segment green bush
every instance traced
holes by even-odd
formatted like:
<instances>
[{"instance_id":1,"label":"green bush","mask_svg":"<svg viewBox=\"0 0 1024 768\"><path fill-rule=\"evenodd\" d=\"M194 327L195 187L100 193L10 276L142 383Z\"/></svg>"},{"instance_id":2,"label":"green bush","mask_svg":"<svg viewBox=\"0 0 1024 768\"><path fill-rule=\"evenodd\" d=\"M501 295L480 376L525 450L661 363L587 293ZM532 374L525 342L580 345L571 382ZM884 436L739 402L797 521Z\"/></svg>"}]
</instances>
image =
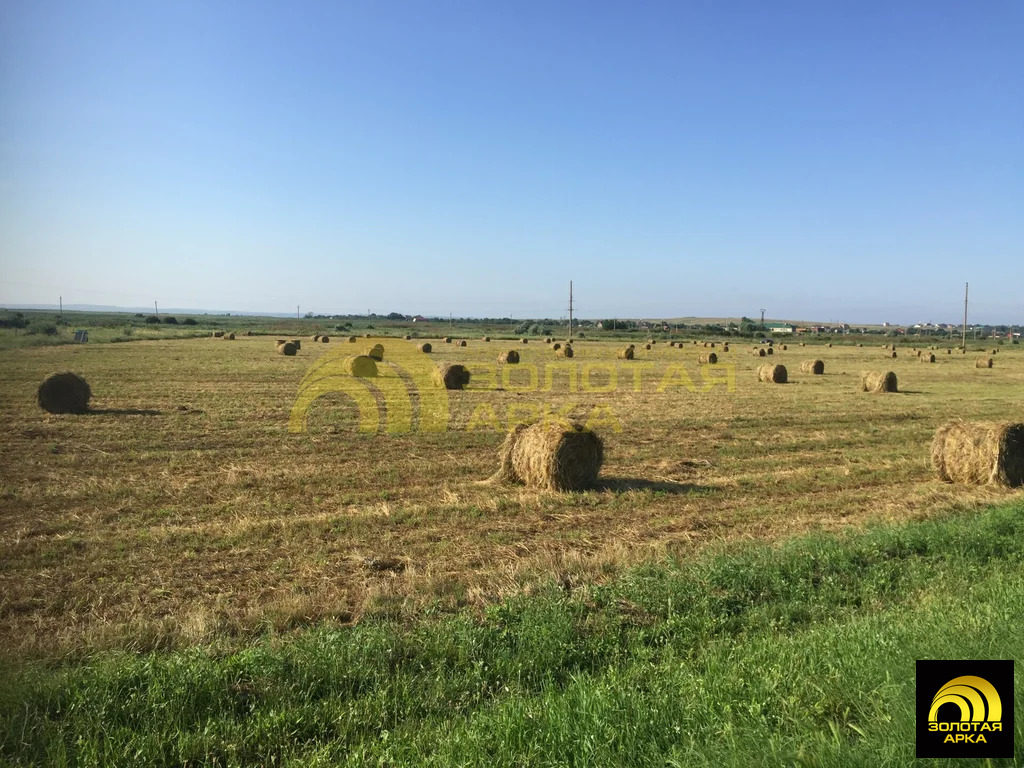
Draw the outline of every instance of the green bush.
<instances>
[{"instance_id":1,"label":"green bush","mask_svg":"<svg viewBox=\"0 0 1024 768\"><path fill-rule=\"evenodd\" d=\"M151 315L146 318L145 322L148 324L158 324L161 322L159 317L155 315Z\"/></svg>"},{"instance_id":2,"label":"green bush","mask_svg":"<svg viewBox=\"0 0 1024 768\"><path fill-rule=\"evenodd\" d=\"M194 326L198 324L196 320L193 318L187 318L181 322L184 325Z\"/></svg>"},{"instance_id":3,"label":"green bush","mask_svg":"<svg viewBox=\"0 0 1024 768\"><path fill-rule=\"evenodd\" d=\"M172 325L176 325L178 322L175 316L166 316L163 320L164 324Z\"/></svg>"}]
</instances>

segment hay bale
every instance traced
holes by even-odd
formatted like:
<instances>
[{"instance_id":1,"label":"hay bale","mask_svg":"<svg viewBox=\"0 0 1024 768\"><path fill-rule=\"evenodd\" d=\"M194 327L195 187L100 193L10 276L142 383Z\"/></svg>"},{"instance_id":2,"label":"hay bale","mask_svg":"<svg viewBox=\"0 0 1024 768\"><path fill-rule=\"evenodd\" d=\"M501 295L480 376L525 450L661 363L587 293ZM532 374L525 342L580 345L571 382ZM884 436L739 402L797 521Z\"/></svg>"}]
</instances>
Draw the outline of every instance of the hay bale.
<instances>
[{"instance_id":1,"label":"hay bale","mask_svg":"<svg viewBox=\"0 0 1024 768\"><path fill-rule=\"evenodd\" d=\"M323 343L329 343L329 337L325 335L320 337L320 342Z\"/></svg>"},{"instance_id":2,"label":"hay bale","mask_svg":"<svg viewBox=\"0 0 1024 768\"><path fill-rule=\"evenodd\" d=\"M896 350L891 350L893 351L888 352L886 356L892 359L893 359L897 358L897 354Z\"/></svg>"},{"instance_id":3,"label":"hay bale","mask_svg":"<svg viewBox=\"0 0 1024 768\"><path fill-rule=\"evenodd\" d=\"M88 412L88 404L91 397L91 391L90 387L84 378L72 372L63 372L49 375L39 385L37 392L37 401L39 406L50 413L59 414L82 414Z\"/></svg>"},{"instance_id":4,"label":"hay bale","mask_svg":"<svg viewBox=\"0 0 1024 768\"><path fill-rule=\"evenodd\" d=\"M993 348L991 351L992 356L993 355L997 354L999 350L997 348Z\"/></svg>"},{"instance_id":5,"label":"hay bale","mask_svg":"<svg viewBox=\"0 0 1024 768\"><path fill-rule=\"evenodd\" d=\"M526 344L528 344L528 338L524 338L521 338L521 343L525 345Z\"/></svg>"},{"instance_id":6,"label":"hay bale","mask_svg":"<svg viewBox=\"0 0 1024 768\"><path fill-rule=\"evenodd\" d=\"M984 358L978 358L976 361L976 368L992 368L994 361L989 357Z\"/></svg>"},{"instance_id":7,"label":"hay bale","mask_svg":"<svg viewBox=\"0 0 1024 768\"><path fill-rule=\"evenodd\" d=\"M780 346L782 351L786 351L788 350L788 346L784 344Z\"/></svg>"},{"instance_id":8,"label":"hay bale","mask_svg":"<svg viewBox=\"0 0 1024 768\"><path fill-rule=\"evenodd\" d=\"M364 334L364 338L371 338L371 334L368 332Z\"/></svg>"},{"instance_id":9,"label":"hay bale","mask_svg":"<svg viewBox=\"0 0 1024 768\"><path fill-rule=\"evenodd\" d=\"M351 343L356 343L357 341L357 337L353 335L353 336L348 337L348 342Z\"/></svg>"},{"instance_id":10,"label":"hay bale","mask_svg":"<svg viewBox=\"0 0 1024 768\"><path fill-rule=\"evenodd\" d=\"M725 352L729 352L730 348L729 344L728 343L724 343L722 347L722 351Z\"/></svg>"},{"instance_id":11,"label":"hay bale","mask_svg":"<svg viewBox=\"0 0 1024 768\"><path fill-rule=\"evenodd\" d=\"M544 341L545 341L545 343L549 344L553 342L553 338L551 337L546 337Z\"/></svg>"},{"instance_id":12,"label":"hay bale","mask_svg":"<svg viewBox=\"0 0 1024 768\"><path fill-rule=\"evenodd\" d=\"M951 355L952 353L952 349L948 347L946 351L947 355Z\"/></svg>"},{"instance_id":13,"label":"hay bale","mask_svg":"<svg viewBox=\"0 0 1024 768\"><path fill-rule=\"evenodd\" d=\"M229 334L225 334L222 338L225 340L235 340L235 334L233 333L227 333Z\"/></svg>"},{"instance_id":14,"label":"hay bale","mask_svg":"<svg viewBox=\"0 0 1024 768\"><path fill-rule=\"evenodd\" d=\"M634 349L631 345L619 351L617 355L619 359L631 360L634 359Z\"/></svg>"},{"instance_id":15,"label":"hay bale","mask_svg":"<svg viewBox=\"0 0 1024 768\"><path fill-rule=\"evenodd\" d=\"M455 342L455 346L462 347L466 347L468 343L464 340L459 340Z\"/></svg>"},{"instance_id":16,"label":"hay bale","mask_svg":"<svg viewBox=\"0 0 1024 768\"><path fill-rule=\"evenodd\" d=\"M832 346L834 345L830 342L826 345L830 348L834 347Z\"/></svg>"},{"instance_id":17,"label":"hay bale","mask_svg":"<svg viewBox=\"0 0 1024 768\"><path fill-rule=\"evenodd\" d=\"M246 331L244 335L248 337L254 336L255 335L253 331L249 330L250 331Z\"/></svg>"},{"instance_id":18,"label":"hay bale","mask_svg":"<svg viewBox=\"0 0 1024 768\"><path fill-rule=\"evenodd\" d=\"M378 362L383 361L384 353L384 347L378 343L369 348L365 351L364 355Z\"/></svg>"},{"instance_id":19,"label":"hay bale","mask_svg":"<svg viewBox=\"0 0 1024 768\"><path fill-rule=\"evenodd\" d=\"M557 352L558 351L562 348L561 344L557 342L556 342L552 344L552 349Z\"/></svg>"},{"instance_id":20,"label":"hay bale","mask_svg":"<svg viewBox=\"0 0 1024 768\"><path fill-rule=\"evenodd\" d=\"M866 372L862 373L861 384L862 391L875 393L898 392L898 384L896 374L890 371L888 372Z\"/></svg>"},{"instance_id":21,"label":"hay bale","mask_svg":"<svg viewBox=\"0 0 1024 768\"><path fill-rule=\"evenodd\" d=\"M501 353L498 357L498 363L513 364L519 363L520 359L519 354L516 350L509 350Z\"/></svg>"},{"instance_id":22,"label":"hay bale","mask_svg":"<svg viewBox=\"0 0 1024 768\"><path fill-rule=\"evenodd\" d=\"M574 354L573 348L569 345L565 346L555 350L556 355L560 357L568 358L572 358Z\"/></svg>"},{"instance_id":23,"label":"hay bale","mask_svg":"<svg viewBox=\"0 0 1024 768\"><path fill-rule=\"evenodd\" d=\"M596 433L578 424L560 420L546 420L532 425L518 425L508 433L500 451L500 467L492 480L522 483L531 488L558 491L576 491L590 487L595 483L603 461L603 442Z\"/></svg>"},{"instance_id":24,"label":"hay bale","mask_svg":"<svg viewBox=\"0 0 1024 768\"><path fill-rule=\"evenodd\" d=\"M404 340L412 340L412 338L411 334L407 334L403 336Z\"/></svg>"},{"instance_id":25,"label":"hay bale","mask_svg":"<svg viewBox=\"0 0 1024 768\"><path fill-rule=\"evenodd\" d=\"M448 343L448 344L452 343L452 337L446 337L448 336L444 337L443 338L444 343Z\"/></svg>"},{"instance_id":26,"label":"hay bale","mask_svg":"<svg viewBox=\"0 0 1024 768\"><path fill-rule=\"evenodd\" d=\"M650 350L652 346L650 343L645 344L645 350Z\"/></svg>"},{"instance_id":27,"label":"hay bale","mask_svg":"<svg viewBox=\"0 0 1024 768\"><path fill-rule=\"evenodd\" d=\"M356 377L365 378L376 377L378 372L375 358L364 355L359 355L346 358L343 364L345 371L351 375Z\"/></svg>"},{"instance_id":28,"label":"hay bale","mask_svg":"<svg viewBox=\"0 0 1024 768\"><path fill-rule=\"evenodd\" d=\"M1024 423L996 422L971 422L953 421L942 426L936 431L931 448L931 461L940 479L948 482L981 485L990 484L1014 487L1024 485Z\"/></svg>"},{"instance_id":29,"label":"hay bale","mask_svg":"<svg viewBox=\"0 0 1024 768\"><path fill-rule=\"evenodd\" d=\"M760 357L766 357L767 353L764 348L755 348L753 355Z\"/></svg>"},{"instance_id":30,"label":"hay bale","mask_svg":"<svg viewBox=\"0 0 1024 768\"><path fill-rule=\"evenodd\" d=\"M920 358L921 356L922 358L923 351L921 350L916 350L916 356Z\"/></svg>"},{"instance_id":31,"label":"hay bale","mask_svg":"<svg viewBox=\"0 0 1024 768\"><path fill-rule=\"evenodd\" d=\"M315 342L319 342L321 337L319 336L321 335L317 334L313 336L312 339Z\"/></svg>"},{"instance_id":32,"label":"hay bale","mask_svg":"<svg viewBox=\"0 0 1024 768\"><path fill-rule=\"evenodd\" d=\"M485 336L481 338L483 342L490 342L491 340L489 336Z\"/></svg>"},{"instance_id":33,"label":"hay bale","mask_svg":"<svg viewBox=\"0 0 1024 768\"><path fill-rule=\"evenodd\" d=\"M773 347L769 346L766 351L767 356L768 355L774 355L774 351Z\"/></svg>"},{"instance_id":34,"label":"hay bale","mask_svg":"<svg viewBox=\"0 0 1024 768\"><path fill-rule=\"evenodd\" d=\"M783 384L787 383L788 377L787 371L784 365L777 365L768 364L759 366L758 371L758 379L762 382Z\"/></svg>"},{"instance_id":35,"label":"hay bale","mask_svg":"<svg viewBox=\"0 0 1024 768\"><path fill-rule=\"evenodd\" d=\"M427 353L427 354L431 353L432 349L432 345L428 342L422 342L417 345L419 350L423 353Z\"/></svg>"},{"instance_id":36,"label":"hay bale","mask_svg":"<svg viewBox=\"0 0 1024 768\"><path fill-rule=\"evenodd\" d=\"M278 354L289 356L295 356L297 351L296 347L290 342L286 341L277 345L276 350Z\"/></svg>"},{"instance_id":37,"label":"hay bale","mask_svg":"<svg viewBox=\"0 0 1024 768\"><path fill-rule=\"evenodd\" d=\"M801 347L805 347L806 346L806 342L801 341L800 344Z\"/></svg>"},{"instance_id":38,"label":"hay bale","mask_svg":"<svg viewBox=\"0 0 1024 768\"><path fill-rule=\"evenodd\" d=\"M447 363L442 363L433 373L434 382L439 386L449 390L463 390L470 380L470 371L464 366L459 364Z\"/></svg>"},{"instance_id":39,"label":"hay bale","mask_svg":"<svg viewBox=\"0 0 1024 768\"><path fill-rule=\"evenodd\" d=\"M702 353L698 355L698 363L705 364L717 364L718 360L717 354L713 352L708 353Z\"/></svg>"},{"instance_id":40,"label":"hay bale","mask_svg":"<svg viewBox=\"0 0 1024 768\"><path fill-rule=\"evenodd\" d=\"M216 338L221 338L223 337L225 332L223 331L213 331L212 336Z\"/></svg>"},{"instance_id":41,"label":"hay bale","mask_svg":"<svg viewBox=\"0 0 1024 768\"><path fill-rule=\"evenodd\" d=\"M920 356L920 361L924 363L935 363L936 359L934 353L928 353L930 354Z\"/></svg>"},{"instance_id":42,"label":"hay bale","mask_svg":"<svg viewBox=\"0 0 1024 768\"><path fill-rule=\"evenodd\" d=\"M301 341L297 339L294 339L290 340L292 344L294 344L297 350L301 350Z\"/></svg>"},{"instance_id":43,"label":"hay bale","mask_svg":"<svg viewBox=\"0 0 1024 768\"><path fill-rule=\"evenodd\" d=\"M800 365L800 372L816 375L824 375L824 362L821 360L803 360Z\"/></svg>"}]
</instances>

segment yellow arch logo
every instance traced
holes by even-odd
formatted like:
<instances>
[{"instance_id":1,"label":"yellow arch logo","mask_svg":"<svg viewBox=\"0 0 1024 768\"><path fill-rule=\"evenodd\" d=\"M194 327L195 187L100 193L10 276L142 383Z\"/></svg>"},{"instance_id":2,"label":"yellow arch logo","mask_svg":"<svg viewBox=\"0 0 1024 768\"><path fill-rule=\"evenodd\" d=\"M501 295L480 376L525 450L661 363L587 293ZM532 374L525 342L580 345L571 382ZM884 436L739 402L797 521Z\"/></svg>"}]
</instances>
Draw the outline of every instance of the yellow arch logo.
<instances>
[{"instance_id":1,"label":"yellow arch logo","mask_svg":"<svg viewBox=\"0 0 1024 768\"><path fill-rule=\"evenodd\" d=\"M339 393L349 396L359 409L359 431L374 433L379 431L383 420L386 433L399 434L414 431L414 426L423 432L442 432L447 430L450 414L447 390L433 383L434 363L412 343L398 339L361 339L355 344L341 341L312 365L300 383L289 419L289 432L300 433L306 431L309 411L316 399L328 394ZM363 353L375 344L384 345L384 361L377 363L377 376L364 377L351 374L347 359Z\"/></svg>"},{"instance_id":2,"label":"yellow arch logo","mask_svg":"<svg viewBox=\"0 0 1024 768\"><path fill-rule=\"evenodd\" d=\"M1002 705L1000 697L995 687L986 680L977 676L961 676L948 681L933 697L928 717L929 722L936 722L938 710L943 704L952 703L960 709L960 722L1002 721Z\"/></svg>"}]
</instances>

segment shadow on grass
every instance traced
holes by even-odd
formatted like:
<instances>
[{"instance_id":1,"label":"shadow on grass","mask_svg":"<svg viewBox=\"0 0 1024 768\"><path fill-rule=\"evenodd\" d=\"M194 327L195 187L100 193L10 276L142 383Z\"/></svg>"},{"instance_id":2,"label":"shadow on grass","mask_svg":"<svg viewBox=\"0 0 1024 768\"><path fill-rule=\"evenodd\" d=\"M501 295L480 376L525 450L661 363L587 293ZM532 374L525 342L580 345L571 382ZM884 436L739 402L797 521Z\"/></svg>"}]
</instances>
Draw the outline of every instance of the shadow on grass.
<instances>
[{"instance_id":1,"label":"shadow on grass","mask_svg":"<svg viewBox=\"0 0 1024 768\"><path fill-rule=\"evenodd\" d=\"M650 480L642 478L607 477L599 477L593 489L600 491L609 491L621 493L628 491L649 491L680 495L696 493L708 493L714 491L713 487L687 483L664 480Z\"/></svg>"}]
</instances>

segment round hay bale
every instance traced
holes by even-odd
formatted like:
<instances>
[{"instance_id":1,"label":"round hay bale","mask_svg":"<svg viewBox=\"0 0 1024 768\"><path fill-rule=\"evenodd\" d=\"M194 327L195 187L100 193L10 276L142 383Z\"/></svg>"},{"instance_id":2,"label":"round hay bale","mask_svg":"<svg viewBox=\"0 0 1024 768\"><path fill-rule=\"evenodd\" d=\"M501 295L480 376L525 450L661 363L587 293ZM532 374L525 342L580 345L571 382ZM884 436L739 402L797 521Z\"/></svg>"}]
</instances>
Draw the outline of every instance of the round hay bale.
<instances>
[{"instance_id":1,"label":"round hay bale","mask_svg":"<svg viewBox=\"0 0 1024 768\"><path fill-rule=\"evenodd\" d=\"M329 343L329 338L330 337L325 335L320 337L320 342L323 343Z\"/></svg>"},{"instance_id":2,"label":"round hay bale","mask_svg":"<svg viewBox=\"0 0 1024 768\"><path fill-rule=\"evenodd\" d=\"M830 342L826 345L830 348L834 347L832 346L834 345Z\"/></svg>"},{"instance_id":3,"label":"round hay bale","mask_svg":"<svg viewBox=\"0 0 1024 768\"><path fill-rule=\"evenodd\" d=\"M784 365L765 364L758 367L758 377L760 382L783 384L787 383L788 377L787 370Z\"/></svg>"},{"instance_id":4,"label":"round hay bale","mask_svg":"<svg viewBox=\"0 0 1024 768\"><path fill-rule=\"evenodd\" d=\"M498 363L513 364L519 363L520 359L519 354L516 350L508 350L500 354L498 358Z\"/></svg>"},{"instance_id":5,"label":"round hay bale","mask_svg":"<svg viewBox=\"0 0 1024 768\"><path fill-rule=\"evenodd\" d=\"M618 352L618 358L621 359L630 360L634 359L634 348L630 346L623 349Z\"/></svg>"},{"instance_id":6,"label":"round hay bale","mask_svg":"<svg viewBox=\"0 0 1024 768\"><path fill-rule=\"evenodd\" d=\"M991 351L992 356L993 355L997 354L999 350L997 348L993 348Z\"/></svg>"},{"instance_id":7,"label":"round hay bale","mask_svg":"<svg viewBox=\"0 0 1024 768\"><path fill-rule=\"evenodd\" d=\"M276 350L278 354L289 356L295 356L297 351L296 347L290 342L286 341L277 345Z\"/></svg>"},{"instance_id":8,"label":"round hay bale","mask_svg":"<svg viewBox=\"0 0 1024 768\"><path fill-rule=\"evenodd\" d=\"M223 337L225 332L223 331L213 331L212 336L216 338L221 338Z\"/></svg>"},{"instance_id":9,"label":"round hay bale","mask_svg":"<svg viewBox=\"0 0 1024 768\"><path fill-rule=\"evenodd\" d=\"M409 334L407 334L403 336L404 340L412 340L412 336Z\"/></svg>"},{"instance_id":10,"label":"round hay bale","mask_svg":"<svg viewBox=\"0 0 1024 768\"><path fill-rule=\"evenodd\" d=\"M935 363L936 359L934 353L930 353L920 357L921 362L926 363Z\"/></svg>"},{"instance_id":11,"label":"round hay bale","mask_svg":"<svg viewBox=\"0 0 1024 768\"><path fill-rule=\"evenodd\" d=\"M708 347L713 349L716 347L716 343L714 342L710 342Z\"/></svg>"},{"instance_id":12,"label":"round hay bale","mask_svg":"<svg viewBox=\"0 0 1024 768\"><path fill-rule=\"evenodd\" d=\"M645 344L645 350L650 350L652 347L653 346L649 343Z\"/></svg>"},{"instance_id":13,"label":"round hay bale","mask_svg":"<svg viewBox=\"0 0 1024 768\"><path fill-rule=\"evenodd\" d=\"M546 420L529 426L519 425L509 432L500 450L500 467L493 479L521 483L531 488L556 491L574 491L586 489L595 483L603 461L603 442L597 434L581 425L559 420Z\"/></svg>"},{"instance_id":14,"label":"round hay bale","mask_svg":"<svg viewBox=\"0 0 1024 768\"><path fill-rule=\"evenodd\" d=\"M952 353L952 349L948 347L946 351L947 355L951 355Z\"/></svg>"},{"instance_id":15,"label":"round hay bale","mask_svg":"<svg viewBox=\"0 0 1024 768\"><path fill-rule=\"evenodd\" d=\"M923 351L921 350L916 350L916 356L920 358L921 356L922 358Z\"/></svg>"},{"instance_id":16,"label":"round hay bale","mask_svg":"<svg viewBox=\"0 0 1024 768\"><path fill-rule=\"evenodd\" d=\"M816 375L823 375L825 366L823 360L803 360L800 365L800 372Z\"/></svg>"},{"instance_id":17,"label":"round hay bale","mask_svg":"<svg viewBox=\"0 0 1024 768\"><path fill-rule=\"evenodd\" d=\"M773 347L769 346L766 351L767 356L768 355L774 355L774 351Z\"/></svg>"},{"instance_id":18,"label":"round hay bale","mask_svg":"<svg viewBox=\"0 0 1024 768\"><path fill-rule=\"evenodd\" d=\"M357 341L357 337L355 336L352 336L348 337L348 342L351 343L356 343Z\"/></svg>"},{"instance_id":19,"label":"round hay bale","mask_svg":"<svg viewBox=\"0 0 1024 768\"><path fill-rule=\"evenodd\" d=\"M765 357L767 353L764 348L755 348L754 353L753 351L754 356Z\"/></svg>"},{"instance_id":20,"label":"round hay bale","mask_svg":"<svg viewBox=\"0 0 1024 768\"><path fill-rule=\"evenodd\" d=\"M319 336L321 335L317 334L313 336L312 339L315 342L319 342L321 337Z\"/></svg>"},{"instance_id":21,"label":"round hay bale","mask_svg":"<svg viewBox=\"0 0 1024 768\"><path fill-rule=\"evenodd\" d=\"M729 352L730 348L730 347L729 343L723 343L722 347L722 351L725 352Z\"/></svg>"},{"instance_id":22,"label":"round hay bale","mask_svg":"<svg viewBox=\"0 0 1024 768\"><path fill-rule=\"evenodd\" d=\"M254 332L250 330L248 331L246 331L244 335L248 337L254 336Z\"/></svg>"},{"instance_id":23,"label":"round hay bale","mask_svg":"<svg viewBox=\"0 0 1024 768\"><path fill-rule=\"evenodd\" d=\"M546 337L544 341L549 344L553 342L553 341L552 337Z\"/></svg>"},{"instance_id":24,"label":"round hay bale","mask_svg":"<svg viewBox=\"0 0 1024 768\"><path fill-rule=\"evenodd\" d=\"M976 361L976 368L992 368L994 361L989 357L984 358L978 358Z\"/></svg>"},{"instance_id":25,"label":"round hay bale","mask_svg":"<svg viewBox=\"0 0 1024 768\"><path fill-rule=\"evenodd\" d=\"M568 358L572 358L574 356L574 352L572 346L568 345L555 350L556 355L560 357Z\"/></svg>"},{"instance_id":26,"label":"round hay bale","mask_svg":"<svg viewBox=\"0 0 1024 768\"><path fill-rule=\"evenodd\" d=\"M966 350L965 348L961 348L960 351L962 355L964 355L966 354Z\"/></svg>"},{"instance_id":27,"label":"round hay bale","mask_svg":"<svg viewBox=\"0 0 1024 768\"><path fill-rule=\"evenodd\" d=\"M861 348L863 347L863 343L859 343L858 342L857 347Z\"/></svg>"},{"instance_id":28,"label":"round hay bale","mask_svg":"<svg viewBox=\"0 0 1024 768\"><path fill-rule=\"evenodd\" d=\"M525 345L526 344L528 344L528 338L524 338L521 338L521 343Z\"/></svg>"},{"instance_id":29,"label":"round hay bale","mask_svg":"<svg viewBox=\"0 0 1024 768\"><path fill-rule=\"evenodd\" d=\"M343 365L346 372L355 377L366 378L376 377L378 372L375 358L363 355L349 357L345 359Z\"/></svg>"},{"instance_id":30,"label":"round hay bale","mask_svg":"<svg viewBox=\"0 0 1024 768\"><path fill-rule=\"evenodd\" d=\"M552 344L552 349L557 352L558 351L562 348L562 344L556 342Z\"/></svg>"},{"instance_id":31,"label":"round hay bale","mask_svg":"<svg viewBox=\"0 0 1024 768\"><path fill-rule=\"evenodd\" d=\"M88 404L91 397L91 390L86 380L79 375L72 372L63 372L49 375L39 385L37 392L37 401L39 406L50 413L59 414L82 414L88 412Z\"/></svg>"},{"instance_id":32,"label":"round hay bale","mask_svg":"<svg viewBox=\"0 0 1024 768\"><path fill-rule=\"evenodd\" d=\"M383 361L384 353L384 347L378 343L369 348L365 351L364 355L378 362Z\"/></svg>"},{"instance_id":33,"label":"round hay bale","mask_svg":"<svg viewBox=\"0 0 1024 768\"><path fill-rule=\"evenodd\" d=\"M862 373L861 384L862 391L875 393L898 392L898 384L896 374L890 371L888 372L866 372Z\"/></svg>"},{"instance_id":34,"label":"round hay bale","mask_svg":"<svg viewBox=\"0 0 1024 768\"><path fill-rule=\"evenodd\" d=\"M297 339L294 339L290 340L292 344L294 344L297 350L301 350L301 341Z\"/></svg>"},{"instance_id":35,"label":"round hay bale","mask_svg":"<svg viewBox=\"0 0 1024 768\"><path fill-rule=\"evenodd\" d=\"M806 346L806 342L801 341L800 344L801 347L805 347Z\"/></svg>"},{"instance_id":36,"label":"round hay bale","mask_svg":"<svg viewBox=\"0 0 1024 768\"><path fill-rule=\"evenodd\" d=\"M760 366L758 369L758 381L766 382L769 384L785 384L788 378L785 370L785 366Z\"/></svg>"},{"instance_id":37,"label":"round hay bale","mask_svg":"<svg viewBox=\"0 0 1024 768\"><path fill-rule=\"evenodd\" d=\"M417 345L419 350L423 353L427 353L427 354L431 353L432 349L432 345L428 342L422 342Z\"/></svg>"},{"instance_id":38,"label":"round hay bale","mask_svg":"<svg viewBox=\"0 0 1024 768\"><path fill-rule=\"evenodd\" d=\"M705 364L717 364L718 360L717 354L713 352L708 353L702 353L698 355L698 363Z\"/></svg>"},{"instance_id":39,"label":"round hay bale","mask_svg":"<svg viewBox=\"0 0 1024 768\"><path fill-rule=\"evenodd\" d=\"M484 336L482 339L483 342L490 342L491 340L489 336Z\"/></svg>"},{"instance_id":40,"label":"round hay bale","mask_svg":"<svg viewBox=\"0 0 1024 768\"><path fill-rule=\"evenodd\" d=\"M892 359L893 359L897 358L897 354L896 350L891 350L893 351L888 352L886 356Z\"/></svg>"},{"instance_id":41,"label":"round hay bale","mask_svg":"<svg viewBox=\"0 0 1024 768\"><path fill-rule=\"evenodd\" d=\"M466 347L468 343L464 340L459 340L455 342L455 346L462 347Z\"/></svg>"},{"instance_id":42,"label":"round hay bale","mask_svg":"<svg viewBox=\"0 0 1024 768\"><path fill-rule=\"evenodd\" d=\"M371 334L368 332L364 334L364 338L371 338Z\"/></svg>"},{"instance_id":43,"label":"round hay bale","mask_svg":"<svg viewBox=\"0 0 1024 768\"><path fill-rule=\"evenodd\" d=\"M233 333L228 333L221 337L225 340L235 340L235 334Z\"/></svg>"},{"instance_id":44,"label":"round hay bale","mask_svg":"<svg viewBox=\"0 0 1024 768\"><path fill-rule=\"evenodd\" d=\"M788 346L784 344L780 346L782 351L786 351L788 350Z\"/></svg>"},{"instance_id":45,"label":"round hay bale","mask_svg":"<svg viewBox=\"0 0 1024 768\"><path fill-rule=\"evenodd\" d=\"M981 485L990 484L1014 487L1024 485L1024 423L996 422L971 422L953 421L942 426L936 431L931 448L931 461L940 479L948 482Z\"/></svg>"},{"instance_id":46,"label":"round hay bale","mask_svg":"<svg viewBox=\"0 0 1024 768\"><path fill-rule=\"evenodd\" d=\"M433 373L434 382L439 386L449 390L463 390L470 380L470 372L466 367L460 364L446 363L442 363Z\"/></svg>"}]
</instances>

